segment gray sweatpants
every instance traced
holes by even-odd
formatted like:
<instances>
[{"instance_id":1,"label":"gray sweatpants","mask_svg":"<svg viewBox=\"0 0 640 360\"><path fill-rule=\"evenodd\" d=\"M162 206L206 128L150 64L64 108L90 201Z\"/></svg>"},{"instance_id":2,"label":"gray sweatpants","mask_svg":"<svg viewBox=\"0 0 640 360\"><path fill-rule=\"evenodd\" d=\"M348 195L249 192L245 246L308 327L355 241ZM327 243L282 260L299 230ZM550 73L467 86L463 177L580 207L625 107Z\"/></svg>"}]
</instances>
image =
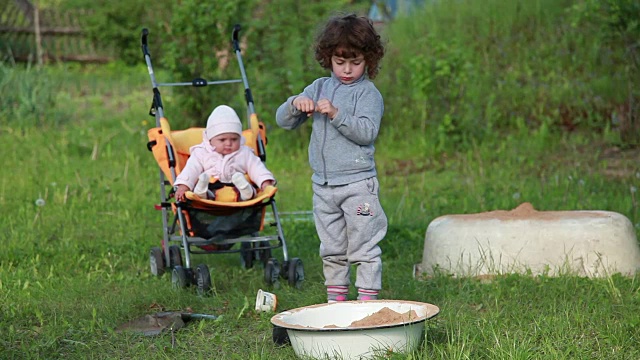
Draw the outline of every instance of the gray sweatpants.
<instances>
[{"instance_id":1,"label":"gray sweatpants","mask_svg":"<svg viewBox=\"0 0 640 360\"><path fill-rule=\"evenodd\" d=\"M387 230L387 218L379 202L379 184L376 176L354 183L345 185L335 186L313 184L313 204L316 229L321 242L320 249L320 255L323 260L323 270L325 278L325 285L349 286L350 282L350 264L357 265L356 281L355 286L360 289L380 290L382 285L382 271L381 250L377 243L385 237Z\"/></svg>"}]
</instances>

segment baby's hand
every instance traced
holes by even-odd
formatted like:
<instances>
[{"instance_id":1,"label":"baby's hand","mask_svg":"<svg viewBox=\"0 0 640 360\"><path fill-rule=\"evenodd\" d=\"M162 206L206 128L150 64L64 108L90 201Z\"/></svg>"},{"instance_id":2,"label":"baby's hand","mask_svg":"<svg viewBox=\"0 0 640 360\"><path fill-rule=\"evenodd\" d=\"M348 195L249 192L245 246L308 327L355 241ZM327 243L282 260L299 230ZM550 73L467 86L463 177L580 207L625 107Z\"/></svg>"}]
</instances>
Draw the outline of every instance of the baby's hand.
<instances>
[{"instance_id":1,"label":"baby's hand","mask_svg":"<svg viewBox=\"0 0 640 360\"><path fill-rule=\"evenodd\" d=\"M275 181L271 180L265 180L261 185L261 190L263 191L265 190L267 186L273 186L275 185Z\"/></svg>"},{"instance_id":2,"label":"baby's hand","mask_svg":"<svg viewBox=\"0 0 640 360\"><path fill-rule=\"evenodd\" d=\"M307 116L311 116L315 110L315 105L312 99L309 98L304 96L297 96L293 101L293 106L300 111L307 113Z\"/></svg>"},{"instance_id":3,"label":"baby's hand","mask_svg":"<svg viewBox=\"0 0 640 360\"><path fill-rule=\"evenodd\" d=\"M191 190L185 185L182 184L178 185L175 193L175 197L177 201L181 202L185 200L185 192Z\"/></svg>"},{"instance_id":4,"label":"baby's hand","mask_svg":"<svg viewBox=\"0 0 640 360\"><path fill-rule=\"evenodd\" d=\"M316 112L317 111L330 117L328 118L334 119L337 114L338 110L328 99L322 99L318 101Z\"/></svg>"}]
</instances>

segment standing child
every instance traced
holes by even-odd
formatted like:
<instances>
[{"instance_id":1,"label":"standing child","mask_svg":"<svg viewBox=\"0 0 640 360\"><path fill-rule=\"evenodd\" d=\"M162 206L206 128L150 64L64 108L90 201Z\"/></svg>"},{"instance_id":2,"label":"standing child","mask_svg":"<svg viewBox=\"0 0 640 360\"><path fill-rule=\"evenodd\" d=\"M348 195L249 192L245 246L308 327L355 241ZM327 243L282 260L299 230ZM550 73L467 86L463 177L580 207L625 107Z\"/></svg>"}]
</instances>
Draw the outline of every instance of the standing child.
<instances>
[{"instance_id":1,"label":"standing child","mask_svg":"<svg viewBox=\"0 0 640 360\"><path fill-rule=\"evenodd\" d=\"M244 176L245 172L253 182L259 185L262 189L275 183L274 176L249 146L243 146L245 140L242 136L242 125L237 113L230 107L223 104L214 109L208 119L206 128L203 132L203 142L190 148L190 156L184 168L175 180L176 191L175 196L178 201L184 201L186 191L191 190L201 198L207 198L207 193L210 177L216 178L222 183L231 183L237 188L240 200L249 200L255 196L255 190Z\"/></svg>"},{"instance_id":2,"label":"standing child","mask_svg":"<svg viewBox=\"0 0 640 360\"><path fill-rule=\"evenodd\" d=\"M378 34L369 19L352 15L331 18L316 39L315 58L323 68L331 71L331 77L321 77L305 88L301 94L292 96L278 108L276 118L278 125L286 129L295 129L309 118L313 121L309 149L309 162L313 172L312 176L314 219L321 243L320 252L329 302L346 300L350 283L350 264L357 265L356 285L359 300L376 300L382 285L382 271L381 250L378 244L386 235L387 219L379 201L379 186L374 158L374 143L379 132L384 106L381 94L370 80L377 75L379 64L384 54L384 47Z\"/></svg>"}]
</instances>

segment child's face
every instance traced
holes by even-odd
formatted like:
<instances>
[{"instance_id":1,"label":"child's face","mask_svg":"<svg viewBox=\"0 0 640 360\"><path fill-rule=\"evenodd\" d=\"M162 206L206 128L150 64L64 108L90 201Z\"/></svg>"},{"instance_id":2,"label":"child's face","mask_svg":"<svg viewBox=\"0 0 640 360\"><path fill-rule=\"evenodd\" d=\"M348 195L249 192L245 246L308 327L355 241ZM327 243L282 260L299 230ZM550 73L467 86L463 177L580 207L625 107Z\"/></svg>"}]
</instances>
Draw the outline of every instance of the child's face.
<instances>
[{"instance_id":1,"label":"child's face","mask_svg":"<svg viewBox=\"0 0 640 360\"><path fill-rule=\"evenodd\" d=\"M224 133L216 136L210 139L210 146L214 147L215 151L223 155L226 155L234 152L238 150L240 146L240 135L236 133Z\"/></svg>"},{"instance_id":2,"label":"child's face","mask_svg":"<svg viewBox=\"0 0 640 360\"><path fill-rule=\"evenodd\" d=\"M335 55L331 57L332 66L332 70L334 74L338 77L343 84L349 84L360 78L363 74L366 68L366 65L363 54L353 58L347 58Z\"/></svg>"}]
</instances>

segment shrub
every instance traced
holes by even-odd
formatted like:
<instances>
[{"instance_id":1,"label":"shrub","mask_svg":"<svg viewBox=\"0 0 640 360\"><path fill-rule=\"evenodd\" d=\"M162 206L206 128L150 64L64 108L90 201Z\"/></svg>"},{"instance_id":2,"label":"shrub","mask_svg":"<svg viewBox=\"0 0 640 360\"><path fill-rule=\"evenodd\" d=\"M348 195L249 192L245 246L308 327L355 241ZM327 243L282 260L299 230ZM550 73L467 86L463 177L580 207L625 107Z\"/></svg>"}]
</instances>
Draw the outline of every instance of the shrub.
<instances>
[{"instance_id":1,"label":"shrub","mask_svg":"<svg viewBox=\"0 0 640 360\"><path fill-rule=\"evenodd\" d=\"M377 81L387 104L386 119L393 119L393 136L399 137L417 130L428 133L439 150L452 147L468 148L475 142L495 140L498 134L508 131L543 133L581 128L593 131L603 131L616 110L615 103L628 94L629 69L633 62L623 47L603 39L593 40L594 29L572 26L574 0L492 1L462 0L453 2L434 2L426 5L422 10L388 24L385 30L390 40L390 47L383 71ZM627 29L636 27L634 21L615 21L615 25L624 23ZM634 12L620 10L616 14Z\"/></svg>"},{"instance_id":2,"label":"shrub","mask_svg":"<svg viewBox=\"0 0 640 360\"><path fill-rule=\"evenodd\" d=\"M275 107L288 96L302 90L303 86L321 74L321 68L316 65L310 48L316 25L326 19L333 9L345 8L349 3L344 0L321 1L316 0L303 3L293 0L264 1L248 0L229 2L212 2L204 3L194 0L184 0L173 12L169 22L168 41L163 43L161 65L182 81L200 77L210 80L240 79L240 75L231 41L232 30L236 24L241 24L240 41L243 60L258 113L270 118L275 112ZM214 106L224 102L239 110L246 107L243 84L236 84L232 90L228 85L200 88L181 88L175 90L177 105L184 110L184 125L201 124Z\"/></svg>"},{"instance_id":3,"label":"shrub","mask_svg":"<svg viewBox=\"0 0 640 360\"><path fill-rule=\"evenodd\" d=\"M156 1L152 2L129 0L100 0L96 1L86 0L67 0L61 2L61 7L72 9L77 8L90 9L88 15L82 20L83 28L91 39L102 47L113 49L119 61L129 64L139 64L142 58L142 53L140 47L140 34L143 27L149 28L154 34L158 43L162 43L166 39L163 35L167 28L167 21L175 2L168 0ZM155 55L159 55L156 50ZM156 49L160 49L159 45Z\"/></svg>"},{"instance_id":4,"label":"shrub","mask_svg":"<svg viewBox=\"0 0 640 360\"><path fill-rule=\"evenodd\" d=\"M56 85L46 74L46 70L41 68L29 67L25 69L7 66L0 63L0 109L0 126L15 129L37 126L55 125L59 119L51 118L54 113L51 109L55 107Z\"/></svg>"}]
</instances>

